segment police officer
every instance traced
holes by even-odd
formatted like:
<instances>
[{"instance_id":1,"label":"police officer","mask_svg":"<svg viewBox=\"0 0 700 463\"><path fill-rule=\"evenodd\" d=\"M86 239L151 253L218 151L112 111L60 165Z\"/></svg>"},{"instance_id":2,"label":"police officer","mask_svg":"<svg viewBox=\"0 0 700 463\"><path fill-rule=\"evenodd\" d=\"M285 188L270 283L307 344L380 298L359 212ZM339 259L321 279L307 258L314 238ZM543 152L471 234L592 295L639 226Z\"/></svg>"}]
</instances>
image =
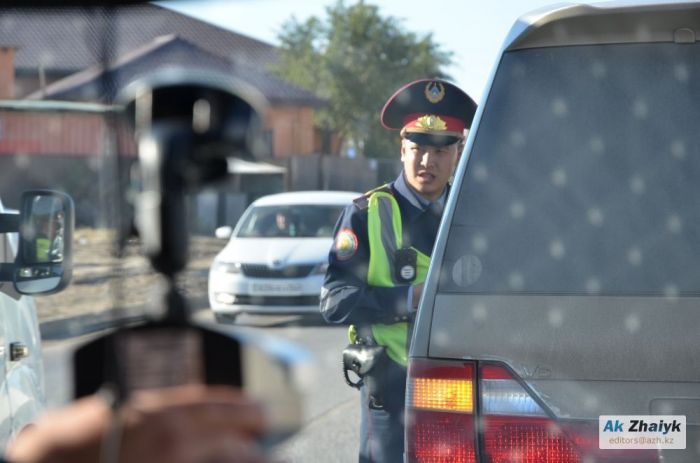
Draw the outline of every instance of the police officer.
<instances>
[{"instance_id":1,"label":"police officer","mask_svg":"<svg viewBox=\"0 0 700 463\"><path fill-rule=\"evenodd\" d=\"M403 424L408 340L414 312L420 298L442 210L449 191L449 184L463 144L465 131L470 126L477 105L466 93L451 83L437 79L423 79L408 84L397 91L387 102L382 110L381 121L384 128L400 131L402 172L392 183L371 190L345 209L336 226L334 244L329 255L329 265L322 290L320 310L327 322L351 324L349 335L352 343L344 353L345 365L361 375L361 423L360 462L403 462L404 432Z\"/></svg>"}]
</instances>

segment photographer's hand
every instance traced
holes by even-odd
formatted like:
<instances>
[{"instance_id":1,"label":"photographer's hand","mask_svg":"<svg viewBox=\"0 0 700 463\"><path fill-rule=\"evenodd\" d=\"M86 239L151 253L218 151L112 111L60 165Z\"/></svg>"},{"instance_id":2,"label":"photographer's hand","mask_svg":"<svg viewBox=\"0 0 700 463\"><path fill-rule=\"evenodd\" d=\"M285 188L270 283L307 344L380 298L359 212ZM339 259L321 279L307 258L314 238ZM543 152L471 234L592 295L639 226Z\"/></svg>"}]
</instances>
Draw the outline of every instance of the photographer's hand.
<instances>
[{"instance_id":1,"label":"photographer's hand","mask_svg":"<svg viewBox=\"0 0 700 463\"><path fill-rule=\"evenodd\" d=\"M256 446L256 439L267 430L261 407L247 399L240 391L230 387L193 385L137 392L119 411L113 412L102 398L95 396L82 399L63 409L48 413L33 426L22 432L10 446L7 453L9 460L15 463L99 463L104 444L116 422L119 428L118 462L167 462L171 463L226 462L267 462Z\"/></svg>"}]
</instances>

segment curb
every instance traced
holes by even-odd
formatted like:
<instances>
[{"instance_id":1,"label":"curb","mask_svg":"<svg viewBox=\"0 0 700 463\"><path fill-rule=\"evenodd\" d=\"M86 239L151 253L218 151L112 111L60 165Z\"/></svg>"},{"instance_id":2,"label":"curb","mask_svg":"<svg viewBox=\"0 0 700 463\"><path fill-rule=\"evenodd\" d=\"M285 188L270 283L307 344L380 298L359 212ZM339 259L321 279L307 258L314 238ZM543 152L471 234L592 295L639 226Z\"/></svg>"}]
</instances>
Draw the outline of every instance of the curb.
<instances>
[{"instance_id":1,"label":"curb","mask_svg":"<svg viewBox=\"0 0 700 463\"><path fill-rule=\"evenodd\" d=\"M148 319L145 315L140 315L126 314L120 310L112 310L94 314L86 314L42 321L39 325L42 340L60 340L84 335L113 328L120 326L143 323Z\"/></svg>"},{"instance_id":2,"label":"curb","mask_svg":"<svg viewBox=\"0 0 700 463\"><path fill-rule=\"evenodd\" d=\"M67 339L123 326L142 324L154 318L147 307L133 308L129 310L113 308L109 310L97 313L91 313L39 321L39 327L42 340L50 341ZM194 298L188 301L190 314L193 318L196 313L205 310L209 310L207 298L205 296L198 298Z\"/></svg>"}]
</instances>

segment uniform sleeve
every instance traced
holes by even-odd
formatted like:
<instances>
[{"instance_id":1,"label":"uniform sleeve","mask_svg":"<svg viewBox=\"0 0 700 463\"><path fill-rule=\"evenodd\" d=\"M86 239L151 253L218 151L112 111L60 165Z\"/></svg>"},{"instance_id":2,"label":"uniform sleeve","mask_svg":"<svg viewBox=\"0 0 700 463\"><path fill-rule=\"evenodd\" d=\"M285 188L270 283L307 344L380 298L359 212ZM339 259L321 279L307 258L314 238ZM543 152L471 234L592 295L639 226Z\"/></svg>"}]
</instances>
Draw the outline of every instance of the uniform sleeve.
<instances>
[{"instance_id":1,"label":"uniform sleeve","mask_svg":"<svg viewBox=\"0 0 700 463\"><path fill-rule=\"evenodd\" d=\"M375 323L394 323L408 316L408 298L409 286L383 287L371 286L367 284L367 275L369 263L369 246L367 234L367 211L353 204L345 209L336 225L334 234L335 239L329 254L329 265L321 292L320 311L326 321L333 323L350 323L360 325Z\"/></svg>"}]
</instances>

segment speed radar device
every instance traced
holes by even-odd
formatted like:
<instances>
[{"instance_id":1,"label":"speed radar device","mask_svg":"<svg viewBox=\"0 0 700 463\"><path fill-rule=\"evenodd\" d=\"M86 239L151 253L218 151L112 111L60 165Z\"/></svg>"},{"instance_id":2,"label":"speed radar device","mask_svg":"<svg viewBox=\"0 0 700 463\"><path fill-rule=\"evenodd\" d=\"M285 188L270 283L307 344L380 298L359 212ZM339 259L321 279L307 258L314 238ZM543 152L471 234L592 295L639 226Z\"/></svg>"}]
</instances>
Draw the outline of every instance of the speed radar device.
<instances>
[{"instance_id":1,"label":"speed radar device","mask_svg":"<svg viewBox=\"0 0 700 463\"><path fill-rule=\"evenodd\" d=\"M223 384L241 387L267 405L272 414L273 439L285 436L299 428L302 408L294 377L305 354L297 349L272 349L255 337L240 337L195 324L191 319L185 298L176 284L177 278L186 265L188 244L186 195L223 178L227 172L227 159L233 157L254 159L259 150L261 133L259 114L264 108L264 100L243 84L224 76L198 75L172 71L165 74L137 82L126 89L121 100L126 117L133 123L138 149L138 160L131 181L136 231L146 255L155 269L164 276L166 287L162 294L162 317L139 326L123 327L84 346L75 353L75 396L82 397L108 387L120 403L134 390L195 383Z\"/></svg>"}]
</instances>

